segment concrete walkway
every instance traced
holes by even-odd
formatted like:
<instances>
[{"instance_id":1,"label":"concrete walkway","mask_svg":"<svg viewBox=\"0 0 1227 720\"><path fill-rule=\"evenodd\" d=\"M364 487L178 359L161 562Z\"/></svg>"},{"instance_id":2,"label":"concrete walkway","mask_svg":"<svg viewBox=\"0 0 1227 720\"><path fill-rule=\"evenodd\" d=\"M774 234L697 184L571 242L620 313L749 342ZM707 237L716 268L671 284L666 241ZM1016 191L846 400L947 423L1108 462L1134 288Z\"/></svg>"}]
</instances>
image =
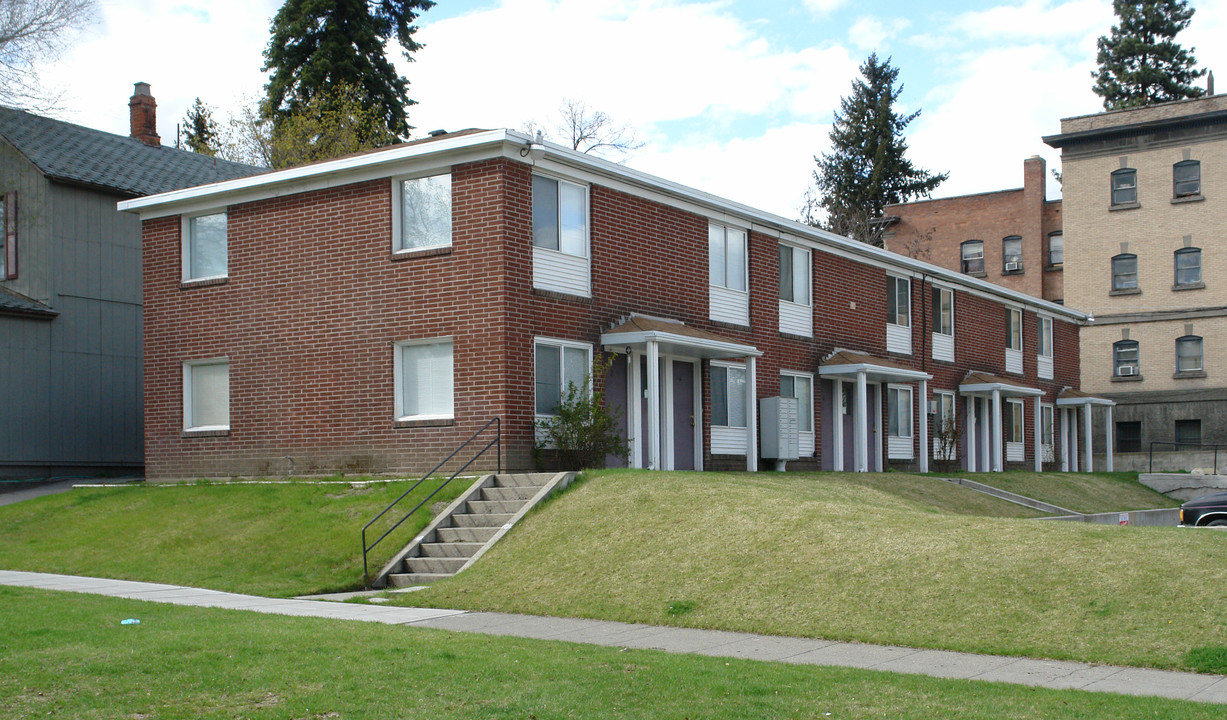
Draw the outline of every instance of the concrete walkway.
<instances>
[{"instance_id":1,"label":"concrete walkway","mask_svg":"<svg viewBox=\"0 0 1227 720\"><path fill-rule=\"evenodd\" d=\"M1227 705L1227 677L1135 668L906 648L590 620L448 610L349 604L313 600L268 598L170 585L0 570L0 585L78 592L199 607L215 607L287 615L374 622L469 632L764 661L860 668L947 678L983 680L1040 687L1172 698Z\"/></svg>"},{"instance_id":2,"label":"concrete walkway","mask_svg":"<svg viewBox=\"0 0 1227 720\"><path fill-rule=\"evenodd\" d=\"M100 479L83 477L59 479L46 481L16 482L6 482L0 483L0 506L14 504L28 499L66 492L79 485L120 485L139 482L144 478L134 476L130 477Z\"/></svg>"}]
</instances>

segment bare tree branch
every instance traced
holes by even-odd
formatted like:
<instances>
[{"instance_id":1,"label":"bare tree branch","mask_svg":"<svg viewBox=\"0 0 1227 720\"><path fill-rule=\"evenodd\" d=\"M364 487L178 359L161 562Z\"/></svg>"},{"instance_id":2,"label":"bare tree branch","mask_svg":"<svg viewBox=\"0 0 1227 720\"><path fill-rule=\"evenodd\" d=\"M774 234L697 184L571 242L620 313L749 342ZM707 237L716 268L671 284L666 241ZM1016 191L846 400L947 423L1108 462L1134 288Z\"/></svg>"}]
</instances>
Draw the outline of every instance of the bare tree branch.
<instances>
[{"instance_id":1,"label":"bare tree branch","mask_svg":"<svg viewBox=\"0 0 1227 720\"><path fill-rule=\"evenodd\" d=\"M41 86L36 65L57 59L71 40L71 30L84 26L93 18L96 10L96 0L3 0L0 4L0 103L11 106L45 108L52 106L59 97Z\"/></svg>"},{"instance_id":2,"label":"bare tree branch","mask_svg":"<svg viewBox=\"0 0 1227 720\"><path fill-rule=\"evenodd\" d=\"M566 98L558 109L556 121L550 126L533 121L525 123L521 129L533 137L539 130L546 138L555 138L570 145L573 149L581 152L623 161L634 151L643 147L644 143L638 139L634 130L629 124L618 124L605 112L591 108L583 101Z\"/></svg>"}]
</instances>

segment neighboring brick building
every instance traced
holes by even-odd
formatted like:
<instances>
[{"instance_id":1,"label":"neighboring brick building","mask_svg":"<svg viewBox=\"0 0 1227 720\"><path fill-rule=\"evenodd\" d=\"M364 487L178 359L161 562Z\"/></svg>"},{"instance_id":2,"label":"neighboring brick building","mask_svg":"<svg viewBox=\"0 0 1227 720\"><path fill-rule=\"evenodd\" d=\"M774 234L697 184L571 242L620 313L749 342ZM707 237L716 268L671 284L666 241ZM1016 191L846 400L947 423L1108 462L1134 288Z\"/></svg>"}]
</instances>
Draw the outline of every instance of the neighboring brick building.
<instances>
[{"instance_id":1,"label":"neighboring brick building","mask_svg":"<svg viewBox=\"0 0 1227 720\"><path fill-rule=\"evenodd\" d=\"M884 245L888 250L920 259L1030 295L1058 303L1063 302L1062 200L1046 200L1046 163L1040 156L1034 156L1024 161L1024 183L1022 188L891 205L885 211L888 223L883 232Z\"/></svg>"},{"instance_id":2,"label":"neighboring brick building","mask_svg":"<svg viewBox=\"0 0 1227 720\"><path fill-rule=\"evenodd\" d=\"M1119 450L1140 453L1134 459L1143 469L1150 442L1227 443L1227 264L1227 250L1222 241L1227 228L1227 96L1218 96L1062 119L1060 134L1043 139L1062 153L1067 242L1067 304L1093 313L1094 323L1083 329L1082 388L1118 402L1114 429ZM1194 466L1209 466L1209 454Z\"/></svg>"},{"instance_id":3,"label":"neighboring brick building","mask_svg":"<svg viewBox=\"0 0 1227 720\"><path fill-rule=\"evenodd\" d=\"M518 132L472 130L256 177L121 203L144 219L147 475L152 478L350 471L422 471L493 417L501 418L506 456L512 468L531 465L535 419L551 414L568 382L582 384L595 350L615 354L603 387L631 444L630 465L668 469L758 468L759 450L759 399L782 394L799 399L800 467L870 470L892 465L926 467L934 451L930 426L945 415L959 428L959 462L981 469L1037 465L1045 458L1076 466L1075 418L1057 409L1087 405L1077 389L1080 312L831 234L561 147L535 144Z\"/></svg>"}]
</instances>

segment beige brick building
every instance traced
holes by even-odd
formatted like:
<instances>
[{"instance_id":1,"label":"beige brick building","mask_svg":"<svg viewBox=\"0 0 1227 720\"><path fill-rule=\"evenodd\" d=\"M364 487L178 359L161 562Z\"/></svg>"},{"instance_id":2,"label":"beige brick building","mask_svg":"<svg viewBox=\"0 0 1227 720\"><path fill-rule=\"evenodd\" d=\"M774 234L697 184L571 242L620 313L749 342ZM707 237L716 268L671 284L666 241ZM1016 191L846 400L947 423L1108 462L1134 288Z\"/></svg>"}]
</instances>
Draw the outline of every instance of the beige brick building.
<instances>
[{"instance_id":1,"label":"beige brick building","mask_svg":"<svg viewBox=\"0 0 1227 720\"><path fill-rule=\"evenodd\" d=\"M1113 431L1119 453L1146 452L1152 440L1227 444L1227 245L1227 102L1227 94L1205 98L1062 119L1060 134L1043 138L1047 144L1062 150L1065 303L1093 314L1094 322L1082 329L1081 390L1117 401ZM1129 467L1127 454L1120 467Z\"/></svg>"}]
</instances>

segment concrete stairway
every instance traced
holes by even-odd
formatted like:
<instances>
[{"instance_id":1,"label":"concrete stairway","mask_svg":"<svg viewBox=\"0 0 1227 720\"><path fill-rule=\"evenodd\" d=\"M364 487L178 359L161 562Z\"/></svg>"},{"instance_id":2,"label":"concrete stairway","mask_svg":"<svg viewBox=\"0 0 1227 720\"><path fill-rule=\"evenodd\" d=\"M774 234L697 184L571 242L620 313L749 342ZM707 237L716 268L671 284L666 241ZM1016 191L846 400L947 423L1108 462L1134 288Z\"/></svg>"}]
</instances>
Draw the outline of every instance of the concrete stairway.
<instances>
[{"instance_id":1,"label":"concrete stairway","mask_svg":"<svg viewBox=\"0 0 1227 720\"><path fill-rule=\"evenodd\" d=\"M574 473L544 474L492 474L481 478L438 516L382 569L373 582L374 587L408 587L422 585L454 575L473 563L535 505L556 491L566 486L574 477Z\"/></svg>"}]
</instances>

